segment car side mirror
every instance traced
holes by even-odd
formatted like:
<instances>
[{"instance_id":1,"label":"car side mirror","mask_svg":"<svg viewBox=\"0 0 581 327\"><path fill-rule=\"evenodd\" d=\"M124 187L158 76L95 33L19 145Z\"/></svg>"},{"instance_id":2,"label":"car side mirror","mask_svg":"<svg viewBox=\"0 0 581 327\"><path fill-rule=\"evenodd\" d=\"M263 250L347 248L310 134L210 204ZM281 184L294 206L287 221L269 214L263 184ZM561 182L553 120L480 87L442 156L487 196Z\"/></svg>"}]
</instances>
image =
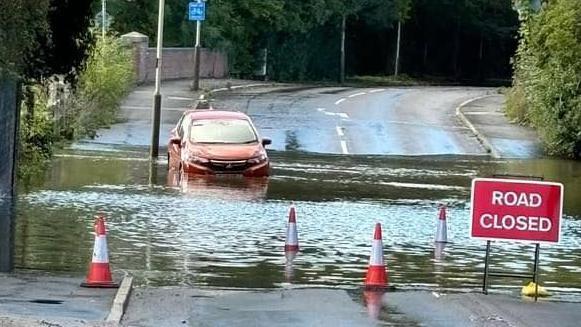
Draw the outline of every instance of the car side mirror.
<instances>
[{"instance_id":1,"label":"car side mirror","mask_svg":"<svg viewBox=\"0 0 581 327\"><path fill-rule=\"evenodd\" d=\"M262 140L262 144L263 146L270 145L272 142L272 140L268 138L263 138Z\"/></svg>"},{"instance_id":2,"label":"car side mirror","mask_svg":"<svg viewBox=\"0 0 581 327\"><path fill-rule=\"evenodd\" d=\"M176 145L180 146L181 144L181 138L177 137L174 137L170 138L170 144Z\"/></svg>"}]
</instances>

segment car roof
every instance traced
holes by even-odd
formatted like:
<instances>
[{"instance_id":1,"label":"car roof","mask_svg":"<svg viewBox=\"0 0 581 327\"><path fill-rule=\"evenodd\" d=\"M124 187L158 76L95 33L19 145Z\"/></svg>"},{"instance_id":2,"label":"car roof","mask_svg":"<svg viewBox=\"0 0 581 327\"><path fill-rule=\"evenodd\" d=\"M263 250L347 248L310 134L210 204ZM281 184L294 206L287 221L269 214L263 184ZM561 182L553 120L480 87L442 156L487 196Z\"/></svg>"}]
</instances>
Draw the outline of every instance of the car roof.
<instances>
[{"instance_id":1,"label":"car roof","mask_svg":"<svg viewBox=\"0 0 581 327\"><path fill-rule=\"evenodd\" d=\"M192 120L215 119L234 119L249 120L248 116L241 112L230 111L212 110L189 110L187 113Z\"/></svg>"}]
</instances>

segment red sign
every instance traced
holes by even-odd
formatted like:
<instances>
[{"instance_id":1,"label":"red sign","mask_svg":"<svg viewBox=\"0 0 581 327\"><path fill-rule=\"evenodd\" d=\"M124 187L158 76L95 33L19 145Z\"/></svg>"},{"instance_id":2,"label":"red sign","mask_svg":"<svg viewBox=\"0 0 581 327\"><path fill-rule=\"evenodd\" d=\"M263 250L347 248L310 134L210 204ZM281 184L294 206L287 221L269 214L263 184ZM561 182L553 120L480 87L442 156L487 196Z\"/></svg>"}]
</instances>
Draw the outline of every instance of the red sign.
<instances>
[{"instance_id":1,"label":"red sign","mask_svg":"<svg viewBox=\"0 0 581 327\"><path fill-rule=\"evenodd\" d=\"M472 183L471 210L471 237L492 240L508 240L539 243L558 243L560 236L563 196L563 184L557 183L504 179L475 178Z\"/></svg>"}]
</instances>

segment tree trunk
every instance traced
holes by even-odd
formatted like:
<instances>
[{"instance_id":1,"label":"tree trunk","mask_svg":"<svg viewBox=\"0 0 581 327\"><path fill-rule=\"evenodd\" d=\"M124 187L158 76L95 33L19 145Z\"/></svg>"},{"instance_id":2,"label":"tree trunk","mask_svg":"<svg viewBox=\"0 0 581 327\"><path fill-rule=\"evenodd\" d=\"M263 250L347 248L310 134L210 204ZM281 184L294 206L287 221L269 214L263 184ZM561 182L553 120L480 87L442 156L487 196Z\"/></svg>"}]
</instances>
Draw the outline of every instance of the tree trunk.
<instances>
[{"instance_id":1,"label":"tree trunk","mask_svg":"<svg viewBox=\"0 0 581 327\"><path fill-rule=\"evenodd\" d=\"M478 71L478 79L481 80L483 79L483 49L484 43L483 32L481 32L480 37L479 52Z\"/></svg>"},{"instance_id":2,"label":"tree trunk","mask_svg":"<svg viewBox=\"0 0 581 327\"><path fill-rule=\"evenodd\" d=\"M346 16L345 13L342 17L341 30L341 37L340 58L340 66L339 79L339 83L344 83L345 79L345 49L346 27Z\"/></svg>"},{"instance_id":3,"label":"tree trunk","mask_svg":"<svg viewBox=\"0 0 581 327\"><path fill-rule=\"evenodd\" d=\"M397 40L396 53L395 59L394 76L397 77L399 72L400 49L401 37L401 20L398 20Z\"/></svg>"},{"instance_id":4,"label":"tree trunk","mask_svg":"<svg viewBox=\"0 0 581 327\"><path fill-rule=\"evenodd\" d=\"M460 45L460 19L461 18L457 17L456 28L454 42L454 46L453 59L452 66L454 77L456 80L458 77L458 64Z\"/></svg>"},{"instance_id":5,"label":"tree trunk","mask_svg":"<svg viewBox=\"0 0 581 327\"><path fill-rule=\"evenodd\" d=\"M424 44L423 58L423 62L424 74L427 70L427 66L428 54L428 41L426 40Z\"/></svg>"}]
</instances>

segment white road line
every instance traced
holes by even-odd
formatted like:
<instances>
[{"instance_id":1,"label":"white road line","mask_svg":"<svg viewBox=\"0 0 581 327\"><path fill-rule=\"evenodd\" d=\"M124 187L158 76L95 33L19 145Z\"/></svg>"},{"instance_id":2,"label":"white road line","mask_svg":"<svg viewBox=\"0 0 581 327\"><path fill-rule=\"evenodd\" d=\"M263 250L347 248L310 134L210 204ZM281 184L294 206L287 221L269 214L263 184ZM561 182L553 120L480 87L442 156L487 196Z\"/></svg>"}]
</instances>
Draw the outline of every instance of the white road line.
<instances>
[{"instance_id":1,"label":"white road line","mask_svg":"<svg viewBox=\"0 0 581 327\"><path fill-rule=\"evenodd\" d=\"M323 108L317 108L318 111L321 112L325 111L327 109Z\"/></svg>"},{"instance_id":2,"label":"white road line","mask_svg":"<svg viewBox=\"0 0 581 327\"><path fill-rule=\"evenodd\" d=\"M337 113L331 112L326 112L325 110L324 114L332 116L335 116L336 114Z\"/></svg>"},{"instance_id":3,"label":"white road line","mask_svg":"<svg viewBox=\"0 0 581 327\"><path fill-rule=\"evenodd\" d=\"M195 100L193 98L185 97L180 97L168 96L168 99L171 100L178 100L191 101Z\"/></svg>"},{"instance_id":4,"label":"white road line","mask_svg":"<svg viewBox=\"0 0 581 327\"><path fill-rule=\"evenodd\" d=\"M438 298L441 296L439 294L433 291L432 294L434 297Z\"/></svg>"},{"instance_id":5,"label":"white road line","mask_svg":"<svg viewBox=\"0 0 581 327\"><path fill-rule=\"evenodd\" d=\"M341 127L337 126L336 125L336 130L339 137L343 137L344 135L344 133Z\"/></svg>"},{"instance_id":6,"label":"white road line","mask_svg":"<svg viewBox=\"0 0 581 327\"><path fill-rule=\"evenodd\" d=\"M149 106L121 106L121 109L124 110L138 110L151 111L153 107ZM162 107L162 111L184 111L188 109L186 108L174 108Z\"/></svg>"},{"instance_id":7,"label":"white road line","mask_svg":"<svg viewBox=\"0 0 581 327\"><path fill-rule=\"evenodd\" d=\"M340 142L343 154L349 154L346 141L345 140L341 140Z\"/></svg>"},{"instance_id":8,"label":"white road line","mask_svg":"<svg viewBox=\"0 0 581 327\"><path fill-rule=\"evenodd\" d=\"M468 111L464 111L462 112L466 115L483 115L500 116L504 116L504 113L500 112L486 112L474 111L470 112Z\"/></svg>"},{"instance_id":9,"label":"white road line","mask_svg":"<svg viewBox=\"0 0 581 327\"><path fill-rule=\"evenodd\" d=\"M372 89L374 90L370 90L369 93L375 93L385 91L385 89Z\"/></svg>"},{"instance_id":10,"label":"white road line","mask_svg":"<svg viewBox=\"0 0 581 327\"><path fill-rule=\"evenodd\" d=\"M348 119L349 119L349 117L347 113L337 113L337 116L338 114L341 118Z\"/></svg>"},{"instance_id":11,"label":"white road line","mask_svg":"<svg viewBox=\"0 0 581 327\"><path fill-rule=\"evenodd\" d=\"M346 100L345 98L342 98L338 100L335 102L335 105L338 105Z\"/></svg>"},{"instance_id":12,"label":"white road line","mask_svg":"<svg viewBox=\"0 0 581 327\"><path fill-rule=\"evenodd\" d=\"M352 98L358 96L364 95L367 93L363 92L359 92L359 93L352 94L347 97Z\"/></svg>"}]
</instances>

